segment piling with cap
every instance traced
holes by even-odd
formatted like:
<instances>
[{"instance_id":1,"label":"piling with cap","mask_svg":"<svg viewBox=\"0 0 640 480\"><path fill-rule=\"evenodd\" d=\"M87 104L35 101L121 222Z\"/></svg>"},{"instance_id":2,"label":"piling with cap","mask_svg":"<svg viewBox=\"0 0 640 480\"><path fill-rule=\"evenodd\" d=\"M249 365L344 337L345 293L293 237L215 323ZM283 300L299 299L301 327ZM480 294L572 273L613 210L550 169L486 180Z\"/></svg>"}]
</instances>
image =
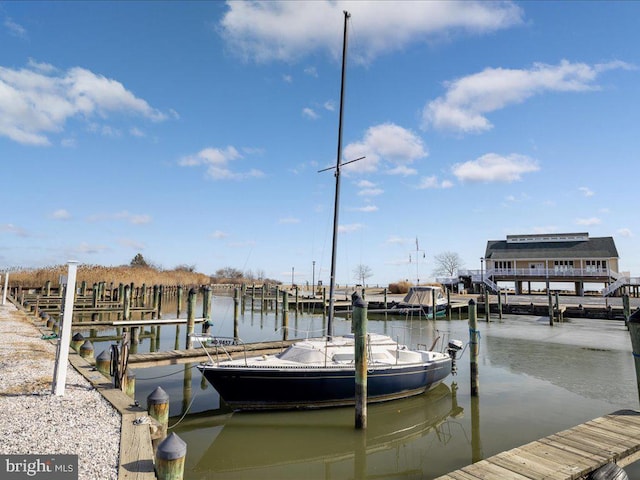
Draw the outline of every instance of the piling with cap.
<instances>
[{"instance_id":1,"label":"piling with cap","mask_svg":"<svg viewBox=\"0 0 640 480\"><path fill-rule=\"evenodd\" d=\"M105 349L96 357L95 362L96 369L107 378L111 378L110 370L111 364L111 353L109 349Z\"/></svg>"},{"instance_id":2,"label":"piling with cap","mask_svg":"<svg viewBox=\"0 0 640 480\"><path fill-rule=\"evenodd\" d=\"M171 433L168 437L159 444L155 456L155 467L158 480L182 480L184 473L184 468L187 449L186 443L175 433Z\"/></svg>"},{"instance_id":3,"label":"piling with cap","mask_svg":"<svg viewBox=\"0 0 640 480\"><path fill-rule=\"evenodd\" d=\"M87 340L80 346L79 351L79 353L82 358L89 358L93 356L94 350L93 344L88 340Z\"/></svg>"},{"instance_id":4,"label":"piling with cap","mask_svg":"<svg viewBox=\"0 0 640 480\"><path fill-rule=\"evenodd\" d=\"M79 332L78 332L73 335L73 336L71 340L70 345L73 350L77 352L79 351L79 349L84 342L85 340L83 335Z\"/></svg>"},{"instance_id":5,"label":"piling with cap","mask_svg":"<svg viewBox=\"0 0 640 480\"><path fill-rule=\"evenodd\" d=\"M157 420L161 426L161 439L166 436L168 426L169 410L169 396L159 385L147 397L147 408L149 416Z\"/></svg>"},{"instance_id":6,"label":"piling with cap","mask_svg":"<svg viewBox=\"0 0 640 480\"><path fill-rule=\"evenodd\" d=\"M196 290L193 288L191 288L188 293L187 308L187 317L186 340L186 349L193 349L193 341L191 336L194 334L195 326L195 317L196 295Z\"/></svg>"}]
</instances>

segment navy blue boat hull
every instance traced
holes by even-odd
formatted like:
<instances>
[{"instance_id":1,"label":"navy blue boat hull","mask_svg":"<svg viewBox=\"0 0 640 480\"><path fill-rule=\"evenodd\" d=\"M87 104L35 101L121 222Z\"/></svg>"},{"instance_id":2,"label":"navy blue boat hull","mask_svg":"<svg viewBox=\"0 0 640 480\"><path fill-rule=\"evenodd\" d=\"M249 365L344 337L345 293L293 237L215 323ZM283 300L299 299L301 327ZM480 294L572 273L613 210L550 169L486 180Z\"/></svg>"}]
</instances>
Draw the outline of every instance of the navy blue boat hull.
<instances>
[{"instance_id":1,"label":"navy blue boat hull","mask_svg":"<svg viewBox=\"0 0 640 480\"><path fill-rule=\"evenodd\" d=\"M239 410L293 409L316 408L352 405L355 403L355 373L354 369L328 368L289 368L211 367L200 364L199 368L205 377L230 407ZM450 357L429 363L370 369L367 375L367 399L370 403L386 401L420 394L440 384L451 372L452 363Z\"/></svg>"}]
</instances>

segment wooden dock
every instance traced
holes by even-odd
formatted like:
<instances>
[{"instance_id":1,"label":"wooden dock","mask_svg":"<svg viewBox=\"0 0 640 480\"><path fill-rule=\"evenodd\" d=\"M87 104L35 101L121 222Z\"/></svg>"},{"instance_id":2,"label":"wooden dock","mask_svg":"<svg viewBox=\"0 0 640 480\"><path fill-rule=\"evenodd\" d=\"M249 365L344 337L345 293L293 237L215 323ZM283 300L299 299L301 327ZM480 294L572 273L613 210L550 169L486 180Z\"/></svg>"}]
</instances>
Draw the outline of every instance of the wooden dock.
<instances>
[{"instance_id":1,"label":"wooden dock","mask_svg":"<svg viewBox=\"0 0 640 480\"><path fill-rule=\"evenodd\" d=\"M501 453L440 477L435 480L517 480L536 479L564 480L581 479L586 475L611 462L622 468L640 459L640 412L633 410L621 410L508 451Z\"/></svg>"}]
</instances>

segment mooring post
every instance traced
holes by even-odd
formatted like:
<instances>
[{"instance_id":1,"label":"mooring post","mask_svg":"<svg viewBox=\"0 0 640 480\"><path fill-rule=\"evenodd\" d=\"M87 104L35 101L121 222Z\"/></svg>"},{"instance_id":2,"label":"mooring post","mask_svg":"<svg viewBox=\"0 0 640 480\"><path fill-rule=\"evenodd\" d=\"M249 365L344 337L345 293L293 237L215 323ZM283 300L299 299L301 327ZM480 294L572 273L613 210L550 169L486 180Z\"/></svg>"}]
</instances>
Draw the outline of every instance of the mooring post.
<instances>
[{"instance_id":1,"label":"mooring post","mask_svg":"<svg viewBox=\"0 0 640 480\"><path fill-rule=\"evenodd\" d=\"M435 320L436 318L436 292L435 288L431 290L431 294L432 314L432 319Z\"/></svg>"},{"instance_id":2,"label":"mooring post","mask_svg":"<svg viewBox=\"0 0 640 480\"><path fill-rule=\"evenodd\" d=\"M160 319L162 318L162 310L163 300L164 288L161 284L158 289L158 295L157 314L157 318Z\"/></svg>"},{"instance_id":3,"label":"mooring post","mask_svg":"<svg viewBox=\"0 0 640 480\"><path fill-rule=\"evenodd\" d=\"M452 313L450 295L450 289L448 288L446 288L447 298L447 307L446 305L447 320L451 321L452 319Z\"/></svg>"},{"instance_id":4,"label":"mooring post","mask_svg":"<svg viewBox=\"0 0 640 480\"><path fill-rule=\"evenodd\" d=\"M282 329L283 331L282 338L286 341L288 337L288 328L289 314L288 293L285 289L282 292ZM276 301L277 303L277 298Z\"/></svg>"},{"instance_id":5,"label":"mooring post","mask_svg":"<svg viewBox=\"0 0 640 480\"><path fill-rule=\"evenodd\" d=\"M484 296L485 314L485 319L488 324L490 321L490 305L489 292L486 286L487 285L483 285Z\"/></svg>"},{"instance_id":6,"label":"mooring post","mask_svg":"<svg viewBox=\"0 0 640 480\"><path fill-rule=\"evenodd\" d=\"M127 396L135 400L135 387L136 379L135 374L132 369L127 368L125 373L124 380L124 386L123 390Z\"/></svg>"},{"instance_id":7,"label":"mooring post","mask_svg":"<svg viewBox=\"0 0 640 480\"><path fill-rule=\"evenodd\" d=\"M169 395L158 385L147 397L147 409L149 416L153 418L159 422L161 426L161 432L160 439L156 440L156 442L165 437L167 433L169 413ZM157 444L155 442L154 448Z\"/></svg>"},{"instance_id":8,"label":"mooring post","mask_svg":"<svg viewBox=\"0 0 640 480\"><path fill-rule=\"evenodd\" d=\"M628 325L631 339L632 349L632 353L634 360L638 393L640 396L640 308L630 315Z\"/></svg>"},{"instance_id":9,"label":"mooring post","mask_svg":"<svg viewBox=\"0 0 640 480\"><path fill-rule=\"evenodd\" d=\"M623 308L623 313L625 321L625 325L629 330L629 326L630 308L630 303L629 294L625 293L622 298Z\"/></svg>"},{"instance_id":10,"label":"mooring post","mask_svg":"<svg viewBox=\"0 0 640 480\"><path fill-rule=\"evenodd\" d=\"M549 289L547 283L548 301L549 322L550 327L554 325L554 317L553 304L551 291Z\"/></svg>"},{"instance_id":11,"label":"mooring post","mask_svg":"<svg viewBox=\"0 0 640 480\"><path fill-rule=\"evenodd\" d=\"M47 280L45 284L45 296L49 297L51 294L51 281L49 280Z\"/></svg>"},{"instance_id":12,"label":"mooring post","mask_svg":"<svg viewBox=\"0 0 640 480\"><path fill-rule=\"evenodd\" d=\"M295 310L297 314L299 310L299 294L298 287L296 284L295 289Z\"/></svg>"},{"instance_id":13,"label":"mooring post","mask_svg":"<svg viewBox=\"0 0 640 480\"><path fill-rule=\"evenodd\" d=\"M204 319L202 327L202 334L208 334L209 330L212 325L211 318L212 294L211 287L205 286L203 290L203 317Z\"/></svg>"},{"instance_id":14,"label":"mooring post","mask_svg":"<svg viewBox=\"0 0 640 480\"><path fill-rule=\"evenodd\" d=\"M367 350L366 346L367 340L367 305L358 293L354 292L352 295L352 317L355 345L355 429L367 429Z\"/></svg>"},{"instance_id":15,"label":"mooring post","mask_svg":"<svg viewBox=\"0 0 640 480\"><path fill-rule=\"evenodd\" d=\"M502 293L500 289L498 289L497 297L498 305L498 313L499 321L502 321L502 313L503 315L502 308Z\"/></svg>"},{"instance_id":16,"label":"mooring post","mask_svg":"<svg viewBox=\"0 0 640 480\"><path fill-rule=\"evenodd\" d=\"M185 461L187 450L187 444L175 433L171 433L167 438L158 445L155 457L155 469L158 480L183 480Z\"/></svg>"},{"instance_id":17,"label":"mooring post","mask_svg":"<svg viewBox=\"0 0 640 480\"><path fill-rule=\"evenodd\" d=\"M86 340L79 348L79 355L83 358L90 358L92 355L93 357L94 349L92 342L88 340Z\"/></svg>"},{"instance_id":18,"label":"mooring post","mask_svg":"<svg viewBox=\"0 0 640 480\"><path fill-rule=\"evenodd\" d=\"M384 309L387 310L388 301L387 300L387 296L388 290L386 286L383 290L384 300Z\"/></svg>"},{"instance_id":19,"label":"mooring post","mask_svg":"<svg viewBox=\"0 0 640 480\"><path fill-rule=\"evenodd\" d=\"M239 316L238 308L239 304L239 289L236 287L234 290L234 311L233 315L234 319L234 331L233 335L235 341L239 340L239 328L238 324L239 320L238 316Z\"/></svg>"},{"instance_id":20,"label":"mooring post","mask_svg":"<svg viewBox=\"0 0 640 480\"><path fill-rule=\"evenodd\" d=\"M152 300L152 310L153 308L152 315L152 319L154 319L158 318L157 314L158 302L158 296L159 290L157 285L153 285Z\"/></svg>"},{"instance_id":21,"label":"mooring post","mask_svg":"<svg viewBox=\"0 0 640 480\"><path fill-rule=\"evenodd\" d=\"M191 288L188 293L187 308L187 317L186 340L186 349L193 349L193 341L191 336L194 332L195 328L195 316L196 296L196 292L194 288Z\"/></svg>"},{"instance_id":22,"label":"mooring post","mask_svg":"<svg viewBox=\"0 0 640 480\"><path fill-rule=\"evenodd\" d=\"M276 317L277 317L278 313L279 292L280 291L279 286L276 285L275 288L275 292L274 296L275 300L275 307L274 305Z\"/></svg>"},{"instance_id":23,"label":"mooring post","mask_svg":"<svg viewBox=\"0 0 640 480\"><path fill-rule=\"evenodd\" d=\"M96 370L102 374L106 377L110 379L111 377L110 366L111 368L111 353L109 349L104 349L95 359L95 364Z\"/></svg>"},{"instance_id":24,"label":"mooring post","mask_svg":"<svg viewBox=\"0 0 640 480\"><path fill-rule=\"evenodd\" d=\"M181 285L177 287L177 291L176 312L176 318L179 318L182 310L183 294L183 288Z\"/></svg>"},{"instance_id":25,"label":"mooring post","mask_svg":"<svg viewBox=\"0 0 640 480\"><path fill-rule=\"evenodd\" d=\"M73 336L71 340L71 348L78 353L81 346L84 342L85 340L83 335L79 332L78 332L73 335Z\"/></svg>"},{"instance_id":26,"label":"mooring post","mask_svg":"<svg viewBox=\"0 0 640 480\"><path fill-rule=\"evenodd\" d=\"M471 389L471 396L477 396L479 392L478 363L479 341L479 332L477 329L477 320L476 316L477 312L477 307L475 302L472 298L468 303L469 323L469 331L470 339L469 343L470 351L470 367Z\"/></svg>"}]
</instances>

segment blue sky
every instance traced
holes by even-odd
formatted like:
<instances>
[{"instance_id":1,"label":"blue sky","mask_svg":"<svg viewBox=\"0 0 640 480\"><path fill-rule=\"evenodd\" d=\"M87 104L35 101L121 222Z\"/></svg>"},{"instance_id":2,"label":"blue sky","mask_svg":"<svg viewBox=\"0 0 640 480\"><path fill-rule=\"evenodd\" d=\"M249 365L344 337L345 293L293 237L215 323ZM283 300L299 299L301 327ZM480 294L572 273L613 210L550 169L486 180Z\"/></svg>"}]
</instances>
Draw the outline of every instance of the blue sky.
<instances>
[{"instance_id":1,"label":"blue sky","mask_svg":"<svg viewBox=\"0 0 640 480\"><path fill-rule=\"evenodd\" d=\"M467 269L479 269L487 240L504 240L507 234L587 232L592 236L613 236L619 251L621 271L640 272L640 253L637 248L640 169L638 165L640 105L639 2L314 2L0 2L0 268L56 265L74 259L86 264L127 265L137 253L165 269L186 263L207 274L227 266L286 281L310 282L315 261L315 280L329 281L334 176L317 171L336 163L343 10L351 12L342 159L367 158L343 169L337 282L355 283L353 272L359 263L371 267L371 284L433 278L433 256L447 251L459 253Z\"/></svg>"}]
</instances>

